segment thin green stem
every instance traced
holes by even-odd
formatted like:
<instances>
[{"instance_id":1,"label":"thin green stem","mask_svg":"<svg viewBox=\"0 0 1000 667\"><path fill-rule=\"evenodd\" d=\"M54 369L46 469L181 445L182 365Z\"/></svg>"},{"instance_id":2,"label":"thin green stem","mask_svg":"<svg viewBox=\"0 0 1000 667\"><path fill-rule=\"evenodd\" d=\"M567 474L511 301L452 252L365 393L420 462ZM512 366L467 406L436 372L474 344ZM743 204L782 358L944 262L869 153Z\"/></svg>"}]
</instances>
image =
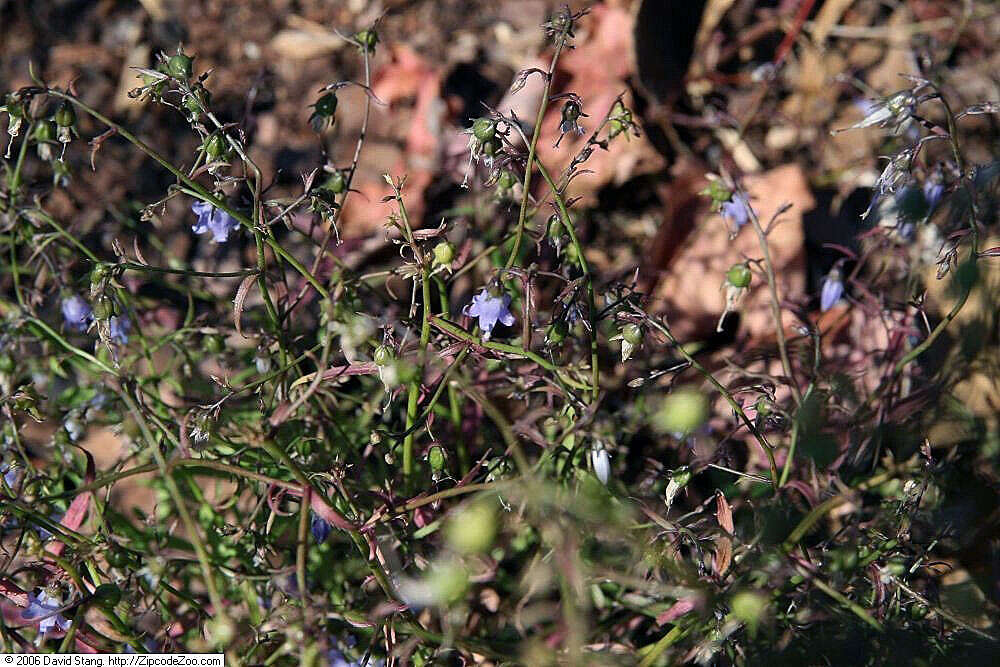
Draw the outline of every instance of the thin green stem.
<instances>
[{"instance_id":1,"label":"thin green stem","mask_svg":"<svg viewBox=\"0 0 1000 667\"><path fill-rule=\"evenodd\" d=\"M192 179L152 148L123 127L72 95L53 89L46 89L46 93L69 102L116 132L170 172L186 187L186 192L226 212L239 222L247 229L253 231L254 222L244 214L234 209L221 199L211 194L208 190ZM328 292L313 274L300 262L271 237L265 237L265 241L273 251L288 263L310 283L322 297L328 298Z\"/></svg>"},{"instance_id":2,"label":"thin green stem","mask_svg":"<svg viewBox=\"0 0 1000 667\"><path fill-rule=\"evenodd\" d=\"M536 152L536 146L542 131L542 125L548 105L553 75L556 65L567 36L564 32L557 41L555 50L548 70L545 74L545 83L536 118L525 167L522 196L514 241L504 267L509 270L513 265L520 251L527 216L528 202L530 195L530 187Z\"/></svg>"},{"instance_id":3,"label":"thin green stem","mask_svg":"<svg viewBox=\"0 0 1000 667\"><path fill-rule=\"evenodd\" d=\"M729 390L723 385L679 343L667 326L648 316L640 310L636 308L635 313L645 317L651 326L662 333L685 359L692 366L708 380L725 399L758 442L768 458L772 484L776 490L780 486L779 477L772 446L763 432L758 429L746 414L742 407Z\"/></svg>"}]
</instances>

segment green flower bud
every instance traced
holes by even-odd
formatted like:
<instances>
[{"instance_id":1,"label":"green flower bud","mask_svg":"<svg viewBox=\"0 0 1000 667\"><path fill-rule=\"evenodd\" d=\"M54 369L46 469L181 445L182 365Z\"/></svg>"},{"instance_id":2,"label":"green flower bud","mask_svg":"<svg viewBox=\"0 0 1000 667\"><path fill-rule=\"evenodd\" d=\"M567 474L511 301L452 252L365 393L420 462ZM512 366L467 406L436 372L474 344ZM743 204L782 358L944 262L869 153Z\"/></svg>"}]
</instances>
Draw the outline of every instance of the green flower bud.
<instances>
[{"instance_id":1,"label":"green flower bud","mask_svg":"<svg viewBox=\"0 0 1000 667\"><path fill-rule=\"evenodd\" d=\"M494 121L488 118L482 117L474 121L472 128L473 134L477 140L483 143L489 142L494 139L496 132L496 125Z\"/></svg>"},{"instance_id":2,"label":"green flower bud","mask_svg":"<svg viewBox=\"0 0 1000 667\"><path fill-rule=\"evenodd\" d=\"M547 229L547 236L551 239L555 240L560 238L563 234L563 224L558 216L554 215L549 218Z\"/></svg>"},{"instance_id":3,"label":"green flower bud","mask_svg":"<svg viewBox=\"0 0 1000 667\"><path fill-rule=\"evenodd\" d=\"M94 601L99 604L106 607L115 607L121 600L122 596L122 592L120 588L113 584L107 583L97 586L92 595Z\"/></svg>"},{"instance_id":4,"label":"green flower bud","mask_svg":"<svg viewBox=\"0 0 1000 667\"><path fill-rule=\"evenodd\" d=\"M395 354L391 347L384 345L380 345L375 349L374 356L374 361L377 366L385 366L392 362L395 358Z\"/></svg>"},{"instance_id":5,"label":"green flower bud","mask_svg":"<svg viewBox=\"0 0 1000 667\"><path fill-rule=\"evenodd\" d=\"M346 189L347 185L344 171L337 169L328 177L323 186L326 189L335 194L342 194Z\"/></svg>"},{"instance_id":6,"label":"green flower bud","mask_svg":"<svg viewBox=\"0 0 1000 667\"><path fill-rule=\"evenodd\" d=\"M209 157L213 159L218 159L224 157L227 151L227 145L225 140L221 134L212 134L207 140L204 145L204 148Z\"/></svg>"},{"instance_id":7,"label":"green flower bud","mask_svg":"<svg viewBox=\"0 0 1000 667\"><path fill-rule=\"evenodd\" d=\"M106 264L100 263L95 265L90 274L90 282L92 291L99 287L106 279L108 275L108 268Z\"/></svg>"},{"instance_id":8,"label":"green flower bud","mask_svg":"<svg viewBox=\"0 0 1000 667\"><path fill-rule=\"evenodd\" d=\"M568 333L568 324L563 320L557 320L548 327L546 331L546 342L551 345L559 345L564 341Z\"/></svg>"},{"instance_id":9,"label":"green flower bud","mask_svg":"<svg viewBox=\"0 0 1000 667\"><path fill-rule=\"evenodd\" d=\"M639 345L643 339L643 331L640 325L632 323L628 323L622 330L621 333L623 339L632 345L635 346Z\"/></svg>"},{"instance_id":10,"label":"green flower bud","mask_svg":"<svg viewBox=\"0 0 1000 667\"><path fill-rule=\"evenodd\" d=\"M207 90L203 88L199 88L190 95L186 95L181 103L187 111L194 115L200 114L210 101L210 95Z\"/></svg>"},{"instance_id":11,"label":"green flower bud","mask_svg":"<svg viewBox=\"0 0 1000 667\"><path fill-rule=\"evenodd\" d=\"M454 258L455 250L454 245L447 241L442 241L433 248L433 261L435 265L447 266L451 264Z\"/></svg>"},{"instance_id":12,"label":"green flower bud","mask_svg":"<svg viewBox=\"0 0 1000 667\"><path fill-rule=\"evenodd\" d=\"M95 318L102 320L106 320L115 314L115 306L113 301L109 297L101 295L103 296L99 297L94 305L93 311Z\"/></svg>"},{"instance_id":13,"label":"green flower bud","mask_svg":"<svg viewBox=\"0 0 1000 667\"><path fill-rule=\"evenodd\" d=\"M437 445L433 445L428 454L429 463L433 472L438 473L444 469L445 463L445 457L443 448Z\"/></svg>"},{"instance_id":14,"label":"green flower bud","mask_svg":"<svg viewBox=\"0 0 1000 667\"><path fill-rule=\"evenodd\" d=\"M518 182L518 180L513 172L509 170L504 170L500 175L497 182L498 187L504 190L509 190L515 186Z\"/></svg>"},{"instance_id":15,"label":"green flower bud","mask_svg":"<svg viewBox=\"0 0 1000 667\"><path fill-rule=\"evenodd\" d=\"M745 288L750 285L752 276L750 269L746 263L739 263L731 266L726 275L726 279L732 286L739 288Z\"/></svg>"},{"instance_id":16,"label":"green flower bud","mask_svg":"<svg viewBox=\"0 0 1000 667\"><path fill-rule=\"evenodd\" d=\"M211 354L220 354L225 348L225 342L222 336L217 334L208 334L203 337L202 342L202 348L207 352Z\"/></svg>"},{"instance_id":17,"label":"green flower bud","mask_svg":"<svg viewBox=\"0 0 1000 667\"><path fill-rule=\"evenodd\" d=\"M377 43L380 41L377 32L373 29L366 29L360 31L354 35L354 39L366 50L369 52L373 52Z\"/></svg>"},{"instance_id":18,"label":"green flower bud","mask_svg":"<svg viewBox=\"0 0 1000 667\"><path fill-rule=\"evenodd\" d=\"M36 126L34 137L37 142L48 142L55 141L56 137L56 127L52 121L42 120Z\"/></svg>"},{"instance_id":19,"label":"green flower bud","mask_svg":"<svg viewBox=\"0 0 1000 667\"><path fill-rule=\"evenodd\" d=\"M67 102L63 102L54 114L54 119L57 125L65 128L72 127L76 121L76 115L73 106Z\"/></svg>"},{"instance_id":20,"label":"green flower bud","mask_svg":"<svg viewBox=\"0 0 1000 667\"><path fill-rule=\"evenodd\" d=\"M315 113L326 118L332 118L336 111L338 103L335 93L330 92L321 96L314 105Z\"/></svg>"},{"instance_id":21,"label":"green flower bud","mask_svg":"<svg viewBox=\"0 0 1000 667\"><path fill-rule=\"evenodd\" d=\"M183 53L179 53L170 57L167 63L167 73L179 80L188 80L193 74L193 59Z\"/></svg>"},{"instance_id":22,"label":"green flower bud","mask_svg":"<svg viewBox=\"0 0 1000 667\"><path fill-rule=\"evenodd\" d=\"M497 529L497 520L496 513L492 505L484 501L479 501L463 507L451 516L445 527L444 535L450 547L457 552L464 554L482 553L488 550L493 544Z\"/></svg>"},{"instance_id":23,"label":"green flower bud","mask_svg":"<svg viewBox=\"0 0 1000 667\"><path fill-rule=\"evenodd\" d=\"M757 399L754 406L756 412L759 417L767 417L771 412L771 405L769 401L766 397L762 396Z\"/></svg>"}]
</instances>

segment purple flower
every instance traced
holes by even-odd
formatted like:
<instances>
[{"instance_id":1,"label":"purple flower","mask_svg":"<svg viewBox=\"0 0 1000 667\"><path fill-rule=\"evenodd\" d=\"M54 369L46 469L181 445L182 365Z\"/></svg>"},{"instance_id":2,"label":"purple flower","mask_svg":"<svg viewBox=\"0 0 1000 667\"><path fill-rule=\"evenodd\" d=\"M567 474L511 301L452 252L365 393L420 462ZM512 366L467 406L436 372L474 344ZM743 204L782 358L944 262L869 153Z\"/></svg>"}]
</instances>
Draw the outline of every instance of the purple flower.
<instances>
[{"instance_id":1,"label":"purple flower","mask_svg":"<svg viewBox=\"0 0 1000 667\"><path fill-rule=\"evenodd\" d=\"M77 331L85 331L93 318L93 314L91 306L81 297L77 295L72 295L62 300L61 308L64 319L68 328Z\"/></svg>"},{"instance_id":2,"label":"purple flower","mask_svg":"<svg viewBox=\"0 0 1000 667\"><path fill-rule=\"evenodd\" d=\"M922 187L925 200L926 200L929 211L933 211L942 198L944 193L944 186L942 183L932 180L926 180Z\"/></svg>"},{"instance_id":3,"label":"purple flower","mask_svg":"<svg viewBox=\"0 0 1000 667\"><path fill-rule=\"evenodd\" d=\"M130 320L125 316L113 316L109 318L109 332L111 340L117 344L124 345L128 343L128 333L131 328Z\"/></svg>"},{"instance_id":4,"label":"purple flower","mask_svg":"<svg viewBox=\"0 0 1000 667\"><path fill-rule=\"evenodd\" d=\"M29 594L29 605L21 614L21 618L25 620L32 620L39 619L38 628L39 632L44 635L55 628L66 632L70 624L67 619L57 612L62 605L59 600L42 590L39 595Z\"/></svg>"},{"instance_id":5,"label":"purple flower","mask_svg":"<svg viewBox=\"0 0 1000 667\"><path fill-rule=\"evenodd\" d=\"M751 211L748 197L744 193L738 192L734 192L729 201L722 203L720 210L722 217L730 223L735 233L750 221L750 215Z\"/></svg>"},{"instance_id":6,"label":"purple flower","mask_svg":"<svg viewBox=\"0 0 1000 667\"><path fill-rule=\"evenodd\" d=\"M229 234L239 228L239 223L229 214L206 202L196 202L191 206L192 210L197 216L197 221L192 227L192 231L199 235L207 232L211 232L216 243L224 243L228 241Z\"/></svg>"},{"instance_id":7,"label":"purple flower","mask_svg":"<svg viewBox=\"0 0 1000 667\"><path fill-rule=\"evenodd\" d=\"M20 470L6 463L0 464L0 475L1 473L7 486L13 489L18 479Z\"/></svg>"},{"instance_id":8,"label":"purple flower","mask_svg":"<svg viewBox=\"0 0 1000 667\"><path fill-rule=\"evenodd\" d=\"M310 529L313 536L317 543L322 543L326 541L332 529L331 525L321 517L313 513L312 516Z\"/></svg>"},{"instance_id":9,"label":"purple flower","mask_svg":"<svg viewBox=\"0 0 1000 667\"><path fill-rule=\"evenodd\" d=\"M829 310L839 301L842 296L844 291L844 287L839 270L835 268L828 275L825 279L821 292L821 311L825 312Z\"/></svg>"},{"instance_id":10,"label":"purple flower","mask_svg":"<svg viewBox=\"0 0 1000 667\"><path fill-rule=\"evenodd\" d=\"M512 326L515 320L509 309L511 297L505 293L500 296L492 296L488 289L484 288L480 293L474 296L472 302L465 307L463 313L468 316L477 317L485 340L489 339L495 326L499 322L506 326Z\"/></svg>"}]
</instances>

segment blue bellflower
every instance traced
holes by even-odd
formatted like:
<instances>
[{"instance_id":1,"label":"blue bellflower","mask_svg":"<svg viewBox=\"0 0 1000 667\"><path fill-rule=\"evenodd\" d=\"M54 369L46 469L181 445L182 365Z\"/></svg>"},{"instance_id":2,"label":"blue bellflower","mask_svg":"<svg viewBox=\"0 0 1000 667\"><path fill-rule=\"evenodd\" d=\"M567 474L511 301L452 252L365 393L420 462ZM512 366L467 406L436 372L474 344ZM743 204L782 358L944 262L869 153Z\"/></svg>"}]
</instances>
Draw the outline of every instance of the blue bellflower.
<instances>
[{"instance_id":1,"label":"blue bellflower","mask_svg":"<svg viewBox=\"0 0 1000 667\"><path fill-rule=\"evenodd\" d=\"M122 345L127 344L129 339L128 334L131 328L130 320L125 316L113 316L109 318L109 331L111 340L116 343Z\"/></svg>"},{"instance_id":2,"label":"blue bellflower","mask_svg":"<svg viewBox=\"0 0 1000 667\"><path fill-rule=\"evenodd\" d=\"M14 467L6 463L0 464L0 475L1 473L7 486L13 489L19 477L19 469Z\"/></svg>"},{"instance_id":3,"label":"blue bellflower","mask_svg":"<svg viewBox=\"0 0 1000 667\"><path fill-rule=\"evenodd\" d=\"M40 619L38 626L39 633L44 635L56 628L63 631L67 630L70 624L69 620L56 612L62 605L59 600L42 590L38 595L29 594L29 605L21 614L21 619L30 620Z\"/></svg>"},{"instance_id":4,"label":"blue bellflower","mask_svg":"<svg viewBox=\"0 0 1000 667\"><path fill-rule=\"evenodd\" d=\"M197 216L197 221L192 227L192 231L197 234L203 234L209 232L213 235L213 240L217 243L223 243L227 242L230 234L239 228L237 220L227 213L206 202L196 202L191 206L192 210Z\"/></svg>"},{"instance_id":5,"label":"blue bellflower","mask_svg":"<svg viewBox=\"0 0 1000 667\"><path fill-rule=\"evenodd\" d=\"M63 299L61 306L62 313L67 327L76 331L85 331L89 325L93 318L93 312L91 306L81 297L77 295L72 295Z\"/></svg>"},{"instance_id":6,"label":"blue bellflower","mask_svg":"<svg viewBox=\"0 0 1000 667\"><path fill-rule=\"evenodd\" d=\"M944 193L944 184L933 180L928 180L922 185L923 192L929 211L933 211L942 198Z\"/></svg>"},{"instance_id":7,"label":"blue bellflower","mask_svg":"<svg viewBox=\"0 0 1000 667\"><path fill-rule=\"evenodd\" d=\"M492 296L488 289L484 288L481 292L474 296L472 302L464 308L463 313L468 316L477 317L479 321L479 326L483 333L484 341L489 339L495 326L499 322L507 327L513 325L515 320L509 309L511 298L507 293L500 296Z\"/></svg>"},{"instance_id":8,"label":"blue bellflower","mask_svg":"<svg viewBox=\"0 0 1000 667\"><path fill-rule=\"evenodd\" d=\"M744 193L734 192L729 200L721 204L720 211L722 217L730 223L735 233L750 221L750 201Z\"/></svg>"},{"instance_id":9,"label":"blue bellflower","mask_svg":"<svg viewBox=\"0 0 1000 667\"><path fill-rule=\"evenodd\" d=\"M312 516L310 529L313 536L317 543L322 543L326 541L333 527L323 518L313 513Z\"/></svg>"},{"instance_id":10,"label":"blue bellflower","mask_svg":"<svg viewBox=\"0 0 1000 667\"><path fill-rule=\"evenodd\" d=\"M821 305L821 311L825 312L831 309L840 299L844 292L844 288L839 269L833 269L824 280L820 295Z\"/></svg>"}]
</instances>

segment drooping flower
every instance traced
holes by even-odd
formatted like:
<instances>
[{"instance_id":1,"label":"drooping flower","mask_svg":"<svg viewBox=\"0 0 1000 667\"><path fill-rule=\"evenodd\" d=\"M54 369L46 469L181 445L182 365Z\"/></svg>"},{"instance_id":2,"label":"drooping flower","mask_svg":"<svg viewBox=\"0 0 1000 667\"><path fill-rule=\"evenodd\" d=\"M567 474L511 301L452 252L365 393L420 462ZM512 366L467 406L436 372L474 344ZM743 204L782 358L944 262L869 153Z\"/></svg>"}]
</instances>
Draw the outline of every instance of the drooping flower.
<instances>
[{"instance_id":1,"label":"drooping flower","mask_svg":"<svg viewBox=\"0 0 1000 667\"><path fill-rule=\"evenodd\" d=\"M0 475L2 475L7 486L13 489L19 477L19 469L7 463L0 464Z\"/></svg>"},{"instance_id":2,"label":"drooping flower","mask_svg":"<svg viewBox=\"0 0 1000 667\"><path fill-rule=\"evenodd\" d=\"M898 134L901 128L909 122L916 106L916 98L910 90L899 92L887 98L880 100L871 100L867 99L856 102L856 106L861 110L864 116L862 120L846 129L860 129L874 126L885 127L892 125L894 134Z\"/></svg>"},{"instance_id":3,"label":"drooping flower","mask_svg":"<svg viewBox=\"0 0 1000 667\"><path fill-rule=\"evenodd\" d=\"M125 316L111 316L109 319L109 332L111 340L115 343L122 345L127 344L129 339L128 334L131 328L130 320Z\"/></svg>"},{"instance_id":4,"label":"drooping flower","mask_svg":"<svg viewBox=\"0 0 1000 667\"><path fill-rule=\"evenodd\" d=\"M607 485L610 475L610 460L608 452L602 447L592 449L591 454L591 459L595 474L602 484Z\"/></svg>"},{"instance_id":5,"label":"drooping flower","mask_svg":"<svg viewBox=\"0 0 1000 667\"><path fill-rule=\"evenodd\" d=\"M40 619L38 625L39 633L43 635L57 628L63 631L68 629L70 622L58 612L62 605L58 599L50 595L43 589L37 596L29 593L29 605L21 614L21 619L30 620Z\"/></svg>"},{"instance_id":6,"label":"drooping flower","mask_svg":"<svg viewBox=\"0 0 1000 667\"><path fill-rule=\"evenodd\" d=\"M825 312L829 310L839 301L842 296L844 291L844 287L839 269L833 268L824 280L823 286L821 290L821 311Z\"/></svg>"},{"instance_id":7,"label":"drooping flower","mask_svg":"<svg viewBox=\"0 0 1000 667\"><path fill-rule=\"evenodd\" d=\"M333 527L323 518L313 513L312 515L310 528L312 535L317 543L322 543L326 541Z\"/></svg>"},{"instance_id":8,"label":"drooping flower","mask_svg":"<svg viewBox=\"0 0 1000 667\"><path fill-rule=\"evenodd\" d=\"M78 295L72 295L63 299L61 306L62 313L67 327L76 331L85 331L89 325L93 318L93 312L91 306L83 298Z\"/></svg>"},{"instance_id":9,"label":"drooping flower","mask_svg":"<svg viewBox=\"0 0 1000 667\"><path fill-rule=\"evenodd\" d=\"M720 211L721 215L732 227L733 233L737 232L750 221L751 212L749 199L743 192L734 192L729 200L721 204Z\"/></svg>"},{"instance_id":10,"label":"drooping flower","mask_svg":"<svg viewBox=\"0 0 1000 667\"><path fill-rule=\"evenodd\" d=\"M237 220L227 213L206 202L196 202L191 206L192 210L197 216L197 221L192 227L192 231L197 234L203 234L207 232L211 232L216 243L223 243L227 242L230 234L239 228L239 224Z\"/></svg>"},{"instance_id":11,"label":"drooping flower","mask_svg":"<svg viewBox=\"0 0 1000 667\"><path fill-rule=\"evenodd\" d=\"M484 341L489 339L495 326L499 322L507 327L514 324L514 317L509 309L511 298L508 294L493 296L488 289L484 288L481 292L474 296L472 302L466 306L463 311L465 315L478 318L480 328L483 332Z\"/></svg>"},{"instance_id":12,"label":"drooping flower","mask_svg":"<svg viewBox=\"0 0 1000 667\"><path fill-rule=\"evenodd\" d=\"M922 186L924 197L927 203L928 211L933 211L942 198L944 193L944 184L936 180L928 179Z\"/></svg>"}]
</instances>

